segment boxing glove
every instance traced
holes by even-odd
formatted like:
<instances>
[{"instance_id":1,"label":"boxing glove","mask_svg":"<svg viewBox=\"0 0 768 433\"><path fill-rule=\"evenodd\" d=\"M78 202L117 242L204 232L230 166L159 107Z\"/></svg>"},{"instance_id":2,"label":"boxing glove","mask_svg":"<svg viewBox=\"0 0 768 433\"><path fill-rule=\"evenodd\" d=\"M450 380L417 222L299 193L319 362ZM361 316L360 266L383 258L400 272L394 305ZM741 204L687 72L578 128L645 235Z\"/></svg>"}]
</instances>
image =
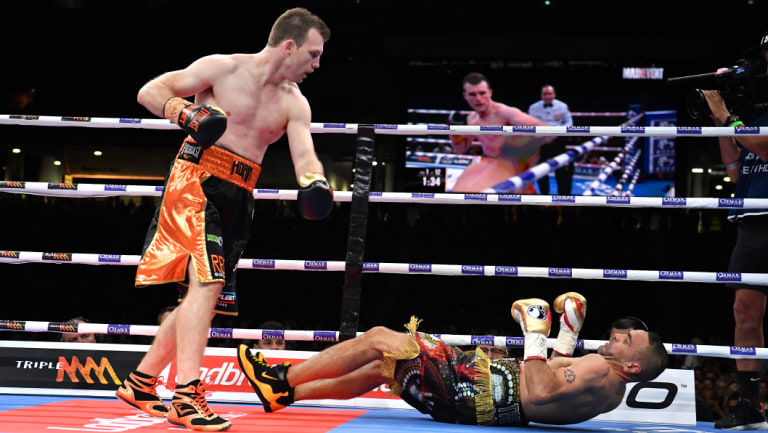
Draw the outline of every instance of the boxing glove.
<instances>
[{"instance_id":1,"label":"boxing glove","mask_svg":"<svg viewBox=\"0 0 768 433\"><path fill-rule=\"evenodd\" d=\"M213 105L202 105L194 104L182 98L176 97L171 97L165 103L163 107L163 116L178 125L196 141L201 147L206 148L215 143L224 133L227 127L227 114L220 108Z\"/></svg>"},{"instance_id":2,"label":"boxing glove","mask_svg":"<svg viewBox=\"0 0 768 433\"><path fill-rule=\"evenodd\" d=\"M547 345L547 337L549 334L551 326L551 315L548 303L541 299L531 298L515 301L512 306L511 313L515 321L520 324L525 339L524 356L524 360L540 359L546 361Z\"/></svg>"},{"instance_id":3,"label":"boxing glove","mask_svg":"<svg viewBox=\"0 0 768 433\"><path fill-rule=\"evenodd\" d=\"M560 327L556 343L553 350L560 355L569 357L573 355L577 342L578 335L583 325L586 314L587 306L587 301L581 294L574 292L567 292L557 297L554 302L553 307L555 311L560 314Z\"/></svg>"},{"instance_id":4,"label":"boxing glove","mask_svg":"<svg viewBox=\"0 0 768 433\"><path fill-rule=\"evenodd\" d=\"M330 213L333 203L333 191L326 179L322 174L316 173L304 173L299 180L300 188L298 192L297 201L300 213L305 219L312 220L317 220L325 218Z\"/></svg>"}]
</instances>

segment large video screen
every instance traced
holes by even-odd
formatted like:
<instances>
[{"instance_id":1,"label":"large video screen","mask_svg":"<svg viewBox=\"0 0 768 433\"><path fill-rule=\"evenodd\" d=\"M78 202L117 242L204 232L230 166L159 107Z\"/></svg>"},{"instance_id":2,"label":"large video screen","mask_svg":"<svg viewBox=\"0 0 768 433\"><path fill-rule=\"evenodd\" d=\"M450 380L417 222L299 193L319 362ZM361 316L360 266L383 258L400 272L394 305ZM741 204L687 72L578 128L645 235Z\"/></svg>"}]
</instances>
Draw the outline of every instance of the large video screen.
<instances>
[{"instance_id":1,"label":"large video screen","mask_svg":"<svg viewBox=\"0 0 768 433\"><path fill-rule=\"evenodd\" d=\"M629 196L662 197L675 195L676 141L674 137L611 137L603 142L583 149L594 137L574 135L553 138L525 136L454 136L438 135L405 137L405 190L416 192L483 192L511 177L520 176L525 186L510 192L526 194ZM552 90L557 89L556 100L566 105L572 120L569 125L548 123L554 126L619 126L638 113L644 114L632 124L638 126L674 126L678 123L675 105L663 101L648 105L648 94L664 91L657 80L624 80L622 67L606 66L569 74L548 70L549 78L542 78L541 68L515 69L515 80L510 82L498 80L501 74L488 74L494 102L518 109L525 114L538 115L534 104L543 100L546 83L553 83ZM407 121L412 124L494 125L493 121L502 117L488 112L478 112L462 88L462 79L467 73L459 70L451 74L437 74L442 80L435 80L429 65L419 62L411 76L413 89L409 94ZM541 175L542 167L556 165L547 163L568 151L573 154L570 163L554 167L551 173ZM595 88L610 88L611 82L627 92L621 96L610 92L606 97L597 98ZM670 109L646 111L646 106L656 105ZM440 94L434 90L438 86L451 90ZM654 92L648 91L648 86L654 86ZM419 82L421 76L425 76L424 83Z\"/></svg>"}]
</instances>

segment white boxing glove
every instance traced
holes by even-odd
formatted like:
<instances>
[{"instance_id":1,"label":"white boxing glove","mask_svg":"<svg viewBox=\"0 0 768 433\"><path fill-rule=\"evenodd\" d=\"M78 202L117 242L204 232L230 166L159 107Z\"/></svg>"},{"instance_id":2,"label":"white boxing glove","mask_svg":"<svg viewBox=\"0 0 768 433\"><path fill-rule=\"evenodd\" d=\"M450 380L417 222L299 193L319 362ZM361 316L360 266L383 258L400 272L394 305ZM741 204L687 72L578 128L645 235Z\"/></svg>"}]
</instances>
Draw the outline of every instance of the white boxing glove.
<instances>
[{"instance_id":1,"label":"white boxing glove","mask_svg":"<svg viewBox=\"0 0 768 433\"><path fill-rule=\"evenodd\" d=\"M551 315L548 303L541 299L532 298L515 301L512 306L511 313L515 321L519 323L525 338L524 360L539 359L546 361L547 345L547 337L549 334L551 326Z\"/></svg>"},{"instance_id":2,"label":"white boxing glove","mask_svg":"<svg viewBox=\"0 0 768 433\"><path fill-rule=\"evenodd\" d=\"M587 306L587 301L581 294L574 292L569 292L561 295L556 298L553 306L555 311L560 314L560 327L556 343L553 350L561 356L572 357L577 343L578 335L583 325L586 314Z\"/></svg>"}]
</instances>

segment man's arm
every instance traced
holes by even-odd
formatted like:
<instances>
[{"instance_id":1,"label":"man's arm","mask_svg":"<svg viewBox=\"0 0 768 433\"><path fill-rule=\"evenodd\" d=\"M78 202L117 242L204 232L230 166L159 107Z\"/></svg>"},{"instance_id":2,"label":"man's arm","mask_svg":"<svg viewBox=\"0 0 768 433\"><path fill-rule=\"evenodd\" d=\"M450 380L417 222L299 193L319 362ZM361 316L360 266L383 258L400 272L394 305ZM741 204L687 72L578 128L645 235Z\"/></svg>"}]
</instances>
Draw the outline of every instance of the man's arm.
<instances>
[{"instance_id":1,"label":"man's arm","mask_svg":"<svg viewBox=\"0 0 768 433\"><path fill-rule=\"evenodd\" d=\"M563 126L573 126L573 121L571 113L566 103L565 105L565 109L563 115L562 127Z\"/></svg>"},{"instance_id":2,"label":"man's arm","mask_svg":"<svg viewBox=\"0 0 768 433\"><path fill-rule=\"evenodd\" d=\"M731 126L723 124L730 114L720 93L715 90L702 90L714 117L717 119L716 122L723 126ZM747 136L746 135L736 137L736 140L745 148L756 154L762 161L768 161L768 136ZM723 161L727 163L731 161Z\"/></svg>"},{"instance_id":3,"label":"man's arm","mask_svg":"<svg viewBox=\"0 0 768 433\"><path fill-rule=\"evenodd\" d=\"M514 107L503 105L499 111L499 115L507 125L522 126L549 126L548 124Z\"/></svg>"},{"instance_id":4,"label":"man's arm","mask_svg":"<svg viewBox=\"0 0 768 433\"><path fill-rule=\"evenodd\" d=\"M311 112L308 102L295 88L295 97L290 98L288 102L288 123L286 127L291 155L295 170L296 177L300 187L297 197L297 204L301 215L305 218L311 220L317 220L325 218L331 212L333 204L333 192L327 180L323 174L323 167L315 152L310 130Z\"/></svg>"},{"instance_id":5,"label":"man's arm","mask_svg":"<svg viewBox=\"0 0 768 433\"><path fill-rule=\"evenodd\" d=\"M308 102L296 89L297 95L291 98L287 105L288 107L288 122L286 128L286 133L288 138L290 151L295 170L296 179L300 183L301 176L307 173L314 173L323 174L323 167L316 155L310 130L311 116L311 110Z\"/></svg>"},{"instance_id":6,"label":"man's arm","mask_svg":"<svg viewBox=\"0 0 768 433\"><path fill-rule=\"evenodd\" d=\"M609 373L610 368L603 358L598 355L594 355L575 359L565 358L558 358L548 361L536 359L529 360L524 363L524 372L529 401L535 405L544 405L572 398L587 392L594 392L598 390L604 379Z\"/></svg>"},{"instance_id":7,"label":"man's arm","mask_svg":"<svg viewBox=\"0 0 768 433\"><path fill-rule=\"evenodd\" d=\"M138 92L137 101L151 112L159 117L164 117L163 108L166 101L173 96L188 97L200 93L213 86L217 79L231 72L235 66L231 60L224 56L217 55L200 58L185 69L165 73L147 82Z\"/></svg>"}]
</instances>

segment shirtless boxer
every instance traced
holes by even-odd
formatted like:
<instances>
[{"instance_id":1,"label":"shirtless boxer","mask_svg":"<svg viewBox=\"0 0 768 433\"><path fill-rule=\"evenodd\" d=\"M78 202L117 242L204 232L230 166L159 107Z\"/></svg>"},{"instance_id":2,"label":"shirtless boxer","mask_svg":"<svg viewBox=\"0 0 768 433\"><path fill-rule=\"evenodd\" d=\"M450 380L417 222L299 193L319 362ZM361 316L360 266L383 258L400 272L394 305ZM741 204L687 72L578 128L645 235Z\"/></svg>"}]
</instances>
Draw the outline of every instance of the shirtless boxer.
<instances>
[{"instance_id":1,"label":"shirtless boxer","mask_svg":"<svg viewBox=\"0 0 768 433\"><path fill-rule=\"evenodd\" d=\"M540 147L552 141L554 137L483 135L477 136L452 136L451 140L456 154L464 154L473 140L479 140L484 151L482 160L467 167L457 181L452 190L456 192L479 192L496 185L530 168L537 163ZM486 77L479 73L470 73L462 81L464 98L474 111L467 116L467 125L549 126L548 124L535 118L516 108L492 100L492 90ZM531 183L520 192L535 193L535 189Z\"/></svg>"},{"instance_id":2,"label":"shirtless boxer","mask_svg":"<svg viewBox=\"0 0 768 433\"><path fill-rule=\"evenodd\" d=\"M238 260L250 236L253 213L252 192L261 169L260 165L268 146L286 133L300 191L298 207L304 218L315 219L326 217L332 206L332 192L323 174L323 167L316 155L310 131L311 109L297 84L318 68L325 41L330 38L330 31L322 20L305 9L289 9L275 21L265 48L256 54L212 55L197 60L185 69L166 73L150 81L139 90L138 102L156 115L170 119L188 133L169 173L161 203L150 226L136 277L136 287L173 282L185 283L188 287L184 300L162 324L147 354L118 390L117 397L153 416L166 416L170 423L194 430L219 431L230 427L231 423L215 414L208 406L204 394L204 385L199 378L201 362L212 317L217 313L236 315L235 271ZM177 385L169 410L154 391L159 382L157 376L174 358L178 364ZM184 99L194 96L194 103Z\"/></svg>"},{"instance_id":3,"label":"shirtless boxer","mask_svg":"<svg viewBox=\"0 0 768 433\"><path fill-rule=\"evenodd\" d=\"M266 363L261 353L251 354L247 346L241 345L237 351L240 365L268 412L276 411L296 401L310 399L346 399L356 397L386 382L409 404L441 422L487 425L526 425L529 421L552 424L578 423L615 408L623 399L627 382L653 379L665 369L667 361L666 351L657 334L639 330L617 335L594 354L571 358L586 309L579 306L582 296L570 291L555 300L555 310L561 314L561 327L555 348L562 356L546 361L546 340L551 324L549 305L541 299L517 300L512 307L512 315L521 325L525 338L524 363L511 358L492 360L481 350L463 352L447 345L434 336L416 331L419 321L413 318L407 326L408 333L404 334L381 327L374 328L357 338L340 343L295 366L286 363L272 366ZM563 335L563 323L569 332Z\"/></svg>"}]
</instances>

